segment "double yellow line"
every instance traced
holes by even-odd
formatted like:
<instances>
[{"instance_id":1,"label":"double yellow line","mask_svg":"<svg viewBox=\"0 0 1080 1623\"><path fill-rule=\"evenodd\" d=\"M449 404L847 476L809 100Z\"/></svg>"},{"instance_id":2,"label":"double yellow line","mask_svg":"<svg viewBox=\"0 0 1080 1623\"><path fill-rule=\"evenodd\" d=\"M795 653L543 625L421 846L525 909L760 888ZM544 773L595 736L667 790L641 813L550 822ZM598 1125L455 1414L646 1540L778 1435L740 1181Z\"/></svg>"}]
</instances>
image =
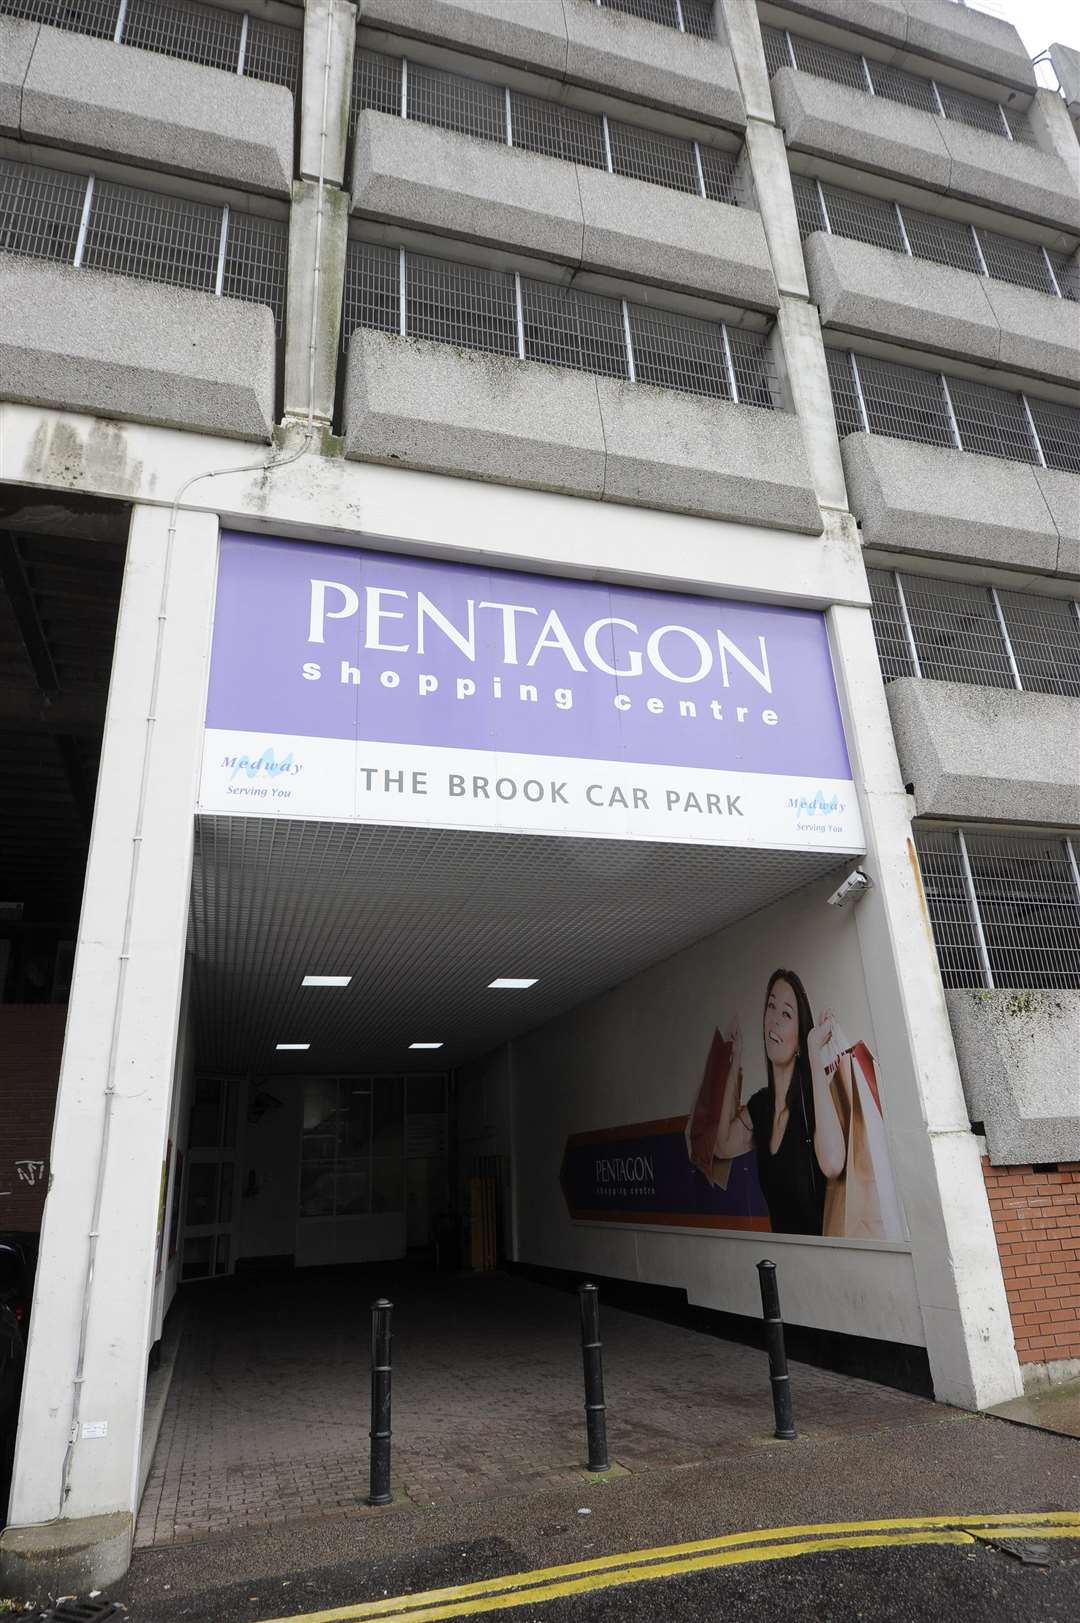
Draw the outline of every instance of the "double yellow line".
<instances>
[{"instance_id":1,"label":"double yellow line","mask_svg":"<svg viewBox=\"0 0 1080 1623\"><path fill-rule=\"evenodd\" d=\"M784 1560L816 1552L914 1545L970 1545L986 1539L1080 1539L1080 1511L911 1518L801 1525L744 1532L695 1542L610 1555L589 1560L475 1581L457 1586L345 1605L263 1623L437 1623L646 1581L750 1563Z\"/></svg>"}]
</instances>

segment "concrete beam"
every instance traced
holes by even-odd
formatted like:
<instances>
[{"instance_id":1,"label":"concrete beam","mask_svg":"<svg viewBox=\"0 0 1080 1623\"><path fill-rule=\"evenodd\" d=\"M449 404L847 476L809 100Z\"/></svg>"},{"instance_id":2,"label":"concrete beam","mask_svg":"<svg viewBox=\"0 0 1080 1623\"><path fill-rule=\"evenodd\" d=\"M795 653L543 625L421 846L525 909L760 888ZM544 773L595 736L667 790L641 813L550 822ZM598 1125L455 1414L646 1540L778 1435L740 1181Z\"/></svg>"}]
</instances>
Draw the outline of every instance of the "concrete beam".
<instances>
[{"instance_id":1,"label":"concrete beam","mask_svg":"<svg viewBox=\"0 0 1080 1623\"><path fill-rule=\"evenodd\" d=\"M328 185L322 189L320 228L320 195L317 183L303 180L294 182L289 234L284 381L284 416L307 418L310 409L312 419L327 425L333 418L337 376L348 221L348 194Z\"/></svg>"}]
</instances>

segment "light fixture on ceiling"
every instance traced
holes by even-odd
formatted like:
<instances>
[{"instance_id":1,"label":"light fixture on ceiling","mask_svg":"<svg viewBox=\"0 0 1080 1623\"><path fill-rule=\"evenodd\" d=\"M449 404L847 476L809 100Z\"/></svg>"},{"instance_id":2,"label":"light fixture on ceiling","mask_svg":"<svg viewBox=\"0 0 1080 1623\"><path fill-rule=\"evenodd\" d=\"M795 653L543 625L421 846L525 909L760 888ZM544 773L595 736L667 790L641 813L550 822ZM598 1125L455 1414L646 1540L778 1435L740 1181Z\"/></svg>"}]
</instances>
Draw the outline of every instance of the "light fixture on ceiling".
<instances>
[{"instance_id":1,"label":"light fixture on ceiling","mask_svg":"<svg viewBox=\"0 0 1080 1623\"><path fill-rule=\"evenodd\" d=\"M500 977L489 983L488 989L511 990L524 990L533 987L537 982L537 978L526 978Z\"/></svg>"},{"instance_id":2,"label":"light fixture on ceiling","mask_svg":"<svg viewBox=\"0 0 1080 1623\"><path fill-rule=\"evenodd\" d=\"M311 1044L308 1042L280 1042L274 1045L277 1051L306 1051L310 1049Z\"/></svg>"},{"instance_id":3,"label":"light fixture on ceiling","mask_svg":"<svg viewBox=\"0 0 1080 1623\"><path fill-rule=\"evenodd\" d=\"M411 1050L437 1050L444 1046L443 1041L420 1041L418 1042L412 1042L409 1046Z\"/></svg>"},{"instance_id":4,"label":"light fixture on ceiling","mask_svg":"<svg viewBox=\"0 0 1080 1623\"><path fill-rule=\"evenodd\" d=\"M302 987L346 987L350 984L352 976L347 975L335 975L305 974L302 980Z\"/></svg>"}]
</instances>

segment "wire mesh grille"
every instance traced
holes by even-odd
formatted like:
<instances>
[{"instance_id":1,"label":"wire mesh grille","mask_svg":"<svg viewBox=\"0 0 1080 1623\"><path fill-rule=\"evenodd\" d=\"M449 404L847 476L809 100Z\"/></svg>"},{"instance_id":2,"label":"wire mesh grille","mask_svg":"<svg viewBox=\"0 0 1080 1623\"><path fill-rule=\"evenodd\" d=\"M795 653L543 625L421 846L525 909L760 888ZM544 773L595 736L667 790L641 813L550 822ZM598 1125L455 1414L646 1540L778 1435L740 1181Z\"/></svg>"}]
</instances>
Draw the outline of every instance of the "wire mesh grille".
<instances>
[{"instance_id":1,"label":"wire mesh grille","mask_svg":"<svg viewBox=\"0 0 1080 1623\"><path fill-rule=\"evenodd\" d=\"M977 987L992 984L998 989L1070 988L1080 986L1080 898L1075 875L1075 849L1064 839L1018 832L992 833L915 828L915 837L944 984L948 987ZM970 885L963 860L965 845L970 869ZM985 953L980 948L980 930Z\"/></svg>"},{"instance_id":2,"label":"wire mesh grille","mask_svg":"<svg viewBox=\"0 0 1080 1623\"><path fill-rule=\"evenodd\" d=\"M1072 300L1080 300L1080 273L1068 256L1013 237L1001 235L949 218L927 213L877 197L822 183L804 175L792 176L799 227L804 239L815 231L824 231L902 253L948 266Z\"/></svg>"},{"instance_id":3,"label":"wire mesh grille","mask_svg":"<svg viewBox=\"0 0 1080 1623\"><path fill-rule=\"evenodd\" d=\"M587 166L734 205L740 202L736 154L567 106L463 76L370 51L358 51L355 58L350 131L354 135L357 117L364 108L400 116L415 120L476 138Z\"/></svg>"},{"instance_id":4,"label":"wire mesh grille","mask_svg":"<svg viewBox=\"0 0 1080 1623\"><path fill-rule=\"evenodd\" d=\"M990 99L971 95L895 67L819 41L762 25L766 60L770 77L782 67L790 67L864 93L898 103L1004 138L1031 145L1036 144L1026 116Z\"/></svg>"},{"instance_id":5,"label":"wire mesh grille","mask_svg":"<svg viewBox=\"0 0 1080 1623\"><path fill-rule=\"evenodd\" d=\"M0 0L0 14L15 16L212 67L296 89L299 71L301 35L299 30L249 17L245 34L243 14L185 0L129 0L121 20L120 0Z\"/></svg>"},{"instance_id":6,"label":"wire mesh grille","mask_svg":"<svg viewBox=\"0 0 1080 1623\"><path fill-rule=\"evenodd\" d=\"M766 335L634 305L624 306L617 300L521 276L516 285L514 274L452 263L356 240L350 244L346 271L342 329L343 350L358 326L402 333L401 274L405 275L404 336L426 338L611 377L630 378L632 357L636 381L772 409L774 389ZM520 285L520 323L516 287Z\"/></svg>"},{"instance_id":7,"label":"wire mesh grille","mask_svg":"<svg viewBox=\"0 0 1080 1623\"><path fill-rule=\"evenodd\" d=\"M586 0L609 10L616 11L667 27L678 29L702 38L711 38L715 32L712 0Z\"/></svg>"},{"instance_id":8,"label":"wire mesh grille","mask_svg":"<svg viewBox=\"0 0 1080 1623\"><path fill-rule=\"evenodd\" d=\"M270 305L280 334L283 319L287 248L286 224L230 210L226 219L223 208L99 180L90 185L88 178L0 159L0 251L74 264L81 233L83 265L115 274L214 292L224 236L223 295Z\"/></svg>"},{"instance_id":9,"label":"wire mesh grille","mask_svg":"<svg viewBox=\"0 0 1080 1623\"><path fill-rule=\"evenodd\" d=\"M826 350L837 427L841 436L863 431L1015 461L1037 464L1040 450L1047 467L1080 473L1080 412L1075 407L929 371L852 355L846 351Z\"/></svg>"},{"instance_id":10,"label":"wire mesh grille","mask_svg":"<svg viewBox=\"0 0 1080 1623\"><path fill-rule=\"evenodd\" d=\"M1074 600L999 590L996 607L991 587L876 569L868 570L872 603L871 614L884 680L921 675L925 678L1004 688L1016 687L1009 658L1011 649L1021 690L1080 698L1080 606ZM912 641L920 664L917 674L912 653Z\"/></svg>"}]
</instances>

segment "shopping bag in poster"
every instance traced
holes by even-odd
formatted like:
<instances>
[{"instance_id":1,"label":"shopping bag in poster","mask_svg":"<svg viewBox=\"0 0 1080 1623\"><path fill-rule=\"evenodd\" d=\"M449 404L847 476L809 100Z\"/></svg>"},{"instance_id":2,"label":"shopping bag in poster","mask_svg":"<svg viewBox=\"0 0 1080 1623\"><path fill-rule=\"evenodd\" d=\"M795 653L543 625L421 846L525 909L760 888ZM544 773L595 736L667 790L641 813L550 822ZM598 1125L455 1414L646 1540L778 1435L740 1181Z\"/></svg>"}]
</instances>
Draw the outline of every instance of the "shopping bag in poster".
<instances>
[{"instance_id":1,"label":"shopping bag in poster","mask_svg":"<svg viewBox=\"0 0 1080 1623\"><path fill-rule=\"evenodd\" d=\"M830 1181L826 1194L823 1234L830 1237L890 1240L903 1240L903 1227L883 1120L874 1059L867 1046L860 1041L847 1048L850 1089L840 1074L834 1075L833 1088L845 1129L846 1156L845 1169L840 1178ZM835 1072L844 1053L841 1044L833 1068Z\"/></svg>"},{"instance_id":2,"label":"shopping bag in poster","mask_svg":"<svg viewBox=\"0 0 1080 1623\"><path fill-rule=\"evenodd\" d=\"M738 1085L737 1078L731 1078L734 1044L715 1030L701 1083L686 1128L687 1151L690 1161L705 1177L711 1186L727 1189L732 1161L715 1159L715 1147L727 1085Z\"/></svg>"}]
</instances>

